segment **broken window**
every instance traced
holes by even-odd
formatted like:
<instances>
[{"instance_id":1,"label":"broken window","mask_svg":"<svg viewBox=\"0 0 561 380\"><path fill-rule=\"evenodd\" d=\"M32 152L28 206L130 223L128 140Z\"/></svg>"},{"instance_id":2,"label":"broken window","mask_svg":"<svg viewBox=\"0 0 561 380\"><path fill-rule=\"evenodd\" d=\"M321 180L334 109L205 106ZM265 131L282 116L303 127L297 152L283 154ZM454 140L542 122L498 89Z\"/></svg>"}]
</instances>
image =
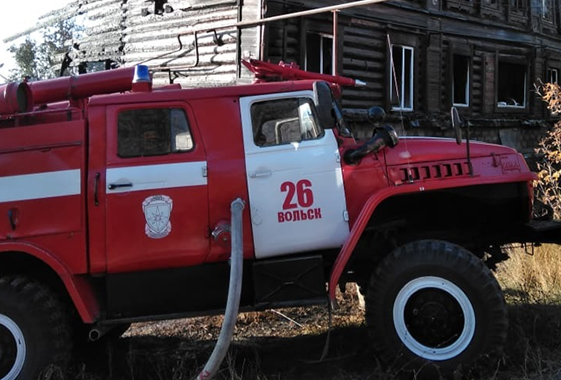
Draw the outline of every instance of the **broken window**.
<instances>
[{"instance_id":1,"label":"broken window","mask_svg":"<svg viewBox=\"0 0 561 380\"><path fill-rule=\"evenodd\" d=\"M321 138L325 133L317 121L314 104L311 99L305 98L292 98L286 99L274 100L256 103L251 106L252 124L255 145L262 147L273 146L293 143Z\"/></svg>"},{"instance_id":2,"label":"broken window","mask_svg":"<svg viewBox=\"0 0 561 380\"><path fill-rule=\"evenodd\" d=\"M555 68L549 68L547 74L547 82L549 83L558 84L559 82L558 83L559 70Z\"/></svg>"},{"instance_id":3,"label":"broken window","mask_svg":"<svg viewBox=\"0 0 561 380\"><path fill-rule=\"evenodd\" d=\"M79 68L79 72L80 74L96 72L114 69L119 67L119 63L110 59L102 61L94 61L84 62L80 63Z\"/></svg>"},{"instance_id":4,"label":"broken window","mask_svg":"<svg viewBox=\"0 0 561 380\"><path fill-rule=\"evenodd\" d=\"M181 109L160 108L162 109L144 109L126 110L119 113L118 118L118 156L124 158L146 156L163 155L188 151L194 148L193 142L185 112Z\"/></svg>"},{"instance_id":5,"label":"broken window","mask_svg":"<svg viewBox=\"0 0 561 380\"><path fill-rule=\"evenodd\" d=\"M166 5L168 1L169 0L146 0L146 2L152 2L154 3L153 14L158 15L162 15L165 13L169 13L173 12L173 8L169 5ZM141 9L141 12L142 16L147 16L151 14L152 13L150 9L145 7Z\"/></svg>"},{"instance_id":6,"label":"broken window","mask_svg":"<svg viewBox=\"0 0 561 380\"><path fill-rule=\"evenodd\" d=\"M402 110L409 111L413 110L414 56L414 51L413 47L392 45L391 52L391 65L392 71L391 75L390 96L392 106L392 110Z\"/></svg>"},{"instance_id":7,"label":"broken window","mask_svg":"<svg viewBox=\"0 0 561 380\"><path fill-rule=\"evenodd\" d=\"M500 107L525 107L526 103L527 73L526 65L510 62L500 61L498 67L497 105Z\"/></svg>"},{"instance_id":8,"label":"broken window","mask_svg":"<svg viewBox=\"0 0 561 380\"><path fill-rule=\"evenodd\" d=\"M154 8L154 14L158 15L162 15L165 11L165 5L167 2L167 0L155 0L154 3L155 3Z\"/></svg>"},{"instance_id":9,"label":"broken window","mask_svg":"<svg viewBox=\"0 0 561 380\"><path fill-rule=\"evenodd\" d=\"M453 72L452 95L452 103L456 106L469 106L470 68L470 57L455 54L453 57Z\"/></svg>"},{"instance_id":10,"label":"broken window","mask_svg":"<svg viewBox=\"0 0 561 380\"><path fill-rule=\"evenodd\" d=\"M314 33L307 33L306 39L305 70L318 73L333 75L333 37L330 35Z\"/></svg>"}]
</instances>

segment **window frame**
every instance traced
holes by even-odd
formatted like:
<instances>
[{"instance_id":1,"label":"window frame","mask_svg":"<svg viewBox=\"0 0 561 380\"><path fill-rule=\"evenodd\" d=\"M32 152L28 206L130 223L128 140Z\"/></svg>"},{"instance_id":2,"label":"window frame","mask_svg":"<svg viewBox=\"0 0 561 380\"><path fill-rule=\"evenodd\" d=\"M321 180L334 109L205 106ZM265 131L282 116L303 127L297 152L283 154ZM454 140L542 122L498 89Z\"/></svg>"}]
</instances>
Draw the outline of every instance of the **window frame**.
<instances>
[{"instance_id":1,"label":"window frame","mask_svg":"<svg viewBox=\"0 0 561 380\"><path fill-rule=\"evenodd\" d=\"M555 21L555 2L552 0L542 0L541 3L541 19L545 21L550 23L554 23ZM549 12L547 18L545 10L549 8ZM547 3L547 8L546 6Z\"/></svg>"},{"instance_id":2,"label":"window frame","mask_svg":"<svg viewBox=\"0 0 561 380\"><path fill-rule=\"evenodd\" d=\"M546 82L551 83L559 84L559 69L556 67L548 67L547 70ZM554 81L551 80L553 72L554 73L556 74L554 75L556 80Z\"/></svg>"},{"instance_id":3,"label":"window frame","mask_svg":"<svg viewBox=\"0 0 561 380\"><path fill-rule=\"evenodd\" d=\"M415 47L406 45L392 43L390 46L390 70L389 99L392 111L401 111L410 112L414 111L414 105L415 59ZM405 52L410 50L409 75L409 107L405 107L405 97L401 96L405 91L405 75L406 71L404 61L405 63ZM401 48L401 73L399 74L401 81L396 83L398 74L395 69L394 48ZM401 85L397 94L399 101L399 105L394 105L392 100L393 100L395 88L397 83L400 83Z\"/></svg>"},{"instance_id":4,"label":"window frame","mask_svg":"<svg viewBox=\"0 0 561 380\"><path fill-rule=\"evenodd\" d=\"M325 130L321 125L316 107L314 98L301 94L300 95L260 99L251 102L248 110L250 119L252 135L253 136L252 141L254 146L258 148L276 148L286 146L290 146L294 144L300 144L308 142L311 142L323 139L326 135ZM299 141L291 141L284 143L263 145L259 145L256 141L256 132L254 128L254 120L253 116L254 108L257 105L269 102L287 101L294 100L300 101L301 99L305 100L311 107L311 111L315 122L315 126L320 129L320 133L317 137L309 139L302 139ZM299 108L296 110L300 128L300 135L302 135L301 111ZM266 122L262 122L260 127L261 129ZM268 122L274 120L273 119L266 121ZM277 124L282 122L277 121Z\"/></svg>"},{"instance_id":5,"label":"window frame","mask_svg":"<svg viewBox=\"0 0 561 380\"><path fill-rule=\"evenodd\" d=\"M334 75L335 63L336 58L334 55L333 42L334 44L334 37L332 34L317 32L308 31L304 34L306 39L305 44L306 47L304 57L304 70L308 71L309 60L308 53L308 37L311 35L315 35L319 36L320 40L320 47L319 56L320 60L319 64L320 70L320 74ZM331 39L331 66L332 68L330 73L324 73L324 47L323 40L325 39Z\"/></svg>"},{"instance_id":6,"label":"window frame","mask_svg":"<svg viewBox=\"0 0 561 380\"><path fill-rule=\"evenodd\" d=\"M165 156L184 153L192 151L195 147L187 114L184 109L175 107L149 107L144 108L136 108L119 110L116 115L117 119L117 146L116 153L118 157L122 159L141 158L157 156ZM169 124L162 130L169 128L169 137L169 151L165 152L148 154L144 148L138 155L123 155L120 149L121 115L128 112L132 113L146 111L155 111L157 110L162 110L169 111ZM173 125L172 121L174 111L178 111L182 112L186 126L191 142L191 144L189 148L185 150L181 150L173 149L173 139L177 137L180 134L173 135ZM132 118L133 118L132 122L136 122L133 114ZM135 137L140 139L140 135ZM177 139L175 143L177 145Z\"/></svg>"},{"instance_id":7,"label":"window frame","mask_svg":"<svg viewBox=\"0 0 561 380\"><path fill-rule=\"evenodd\" d=\"M451 93L450 101L452 106L459 107L463 107L468 108L471 104L471 96L472 74L472 62L473 60L471 55L459 53L460 52L452 52L451 76L452 80ZM466 103L459 103L455 101L455 87L456 83L455 78L455 69L456 63L454 58L459 57L467 61L467 71L464 95L465 97Z\"/></svg>"},{"instance_id":8,"label":"window frame","mask_svg":"<svg viewBox=\"0 0 561 380\"><path fill-rule=\"evenodd\" d=\"M505 110L526 110L528 106L528 94L529 68L527 64L525 59L520 59L506 58L498 56L496 65L495 91L495 107L498 111ZM500 78L501 72L500 67L502 63L524 67L524 85L523 94L524 96L522 105L507 105L499 104L499 88Z\"/></svg>"},{"instance_id":9,"label":"window frame","mask_svg":"<svg viewBox=\"0 0 561 380\"><path fill-rule=\"evenodd\" d=\"M528 13L528 5L530 0L507 0L507 5L509 13L516 16L521 16L525 17Z\"/></svg>"},{"instance_id":10,"label":"window frame","mask_svg":"<svg viewBox=\"0 0 561 380\"><path fill-rule=\"evenodd\" d=\"M194 157L204 157L205 153L192 108L187 102L179 100L170 101L164 105L160 102L149 102L145 103L137 102L127 102L117 105L108 105L106 108L106 119L107 140L106 159L108 165L123 165L152 164L175 162L185 160L190 160ZM123 158L118 155L118 114L123 111L130 110L150 109L153 108L181 109L185 114L194 147L190 150L175 154L139 156Z\"/></svg>"}]
</instances>

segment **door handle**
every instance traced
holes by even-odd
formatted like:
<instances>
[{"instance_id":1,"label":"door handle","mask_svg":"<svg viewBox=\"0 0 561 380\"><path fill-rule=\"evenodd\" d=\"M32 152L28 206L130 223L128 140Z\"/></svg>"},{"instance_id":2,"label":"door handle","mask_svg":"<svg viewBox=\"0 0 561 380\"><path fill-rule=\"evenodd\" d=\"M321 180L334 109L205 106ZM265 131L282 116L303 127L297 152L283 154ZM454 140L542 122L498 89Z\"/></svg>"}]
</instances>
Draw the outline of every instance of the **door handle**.
<instances>
[{"instance_id":1,"label":"door handle","mask_svg":"<svg viewBox=\"0 0 561 380\"><path fill-rule=\"evenodd\" d=\"M108 185L108 189L111 190L115 190L119 188L133 187L133 184L129 182L127 183L112 183Z\"/></svg>"},{"instance_id":2,"label":"door handle","mask_svg":"<svg viewBox=\"0 0 561 380\"><path fill-rule=\"evenodd\" d=\"M100 174L99 172L95 174L94 194L94 202L95 206L99 206L99 188Z\"/></svg>"},{"instance_id":3,"label":"door handle","mask_svg":"<svg viewBox=\"0 0 561 380\"><path fill-rule=\"evenodd\" d=\"M8 217L9 221L12 231L15 231L17 227L18 221L18 213L19 215L18 209L13 208L8 210Z\"/></svg>"},{"instance_id":4,"label":"door handle","mask_svg":"<svg viewBox=\"0 0 561 380\"><path fill-rule=\"evenodd\" d=\"M272 175L272 171L270 170L265 170L261 171L257 171L249 174L250 178L263 178L268 177Z\"/></svg>"}]
</instances>

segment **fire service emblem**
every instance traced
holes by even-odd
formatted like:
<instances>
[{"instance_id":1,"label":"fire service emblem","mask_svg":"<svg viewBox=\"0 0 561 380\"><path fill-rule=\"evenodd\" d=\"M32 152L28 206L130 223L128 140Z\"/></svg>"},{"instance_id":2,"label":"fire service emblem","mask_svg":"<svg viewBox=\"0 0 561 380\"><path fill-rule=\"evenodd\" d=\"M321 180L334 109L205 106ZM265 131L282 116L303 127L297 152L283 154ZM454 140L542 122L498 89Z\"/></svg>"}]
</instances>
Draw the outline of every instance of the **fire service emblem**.
<instances>
[{"instance_id":1,"label":"fire service emblem","mask_svg":"<svg viewBox=\"0 0 561 380\"><path fill-rule=\"evenodd\" d=\"M173 202L170 197L163 195L156 195L147 198L144 200L142 205L146 221L145 232L148 237L154 239L158 239L166 237L170 233L172 228L170 220L171 213L173 206Z\"/></svg>"}]
</instances>

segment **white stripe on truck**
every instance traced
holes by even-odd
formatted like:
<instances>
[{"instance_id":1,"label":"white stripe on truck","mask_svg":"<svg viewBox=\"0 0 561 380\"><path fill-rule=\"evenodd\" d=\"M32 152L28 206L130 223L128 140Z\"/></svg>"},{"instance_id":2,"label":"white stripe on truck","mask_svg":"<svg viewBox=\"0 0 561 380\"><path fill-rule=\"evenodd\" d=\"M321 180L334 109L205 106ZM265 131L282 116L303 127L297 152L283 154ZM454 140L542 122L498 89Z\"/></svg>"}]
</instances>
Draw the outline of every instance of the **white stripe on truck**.
<instances>
[{"instance_id":1,"label":"white stripe on truck","mask_svg":"<svg viewBox=\"0 0 561 380\"><path fill-rule=\"evenodd\" d=\"M64 196L77 195L81 193L81 178L80 169L59 171L21 175L0 177L0 203L58 197Z\"/></svg>"}]
</instances>

